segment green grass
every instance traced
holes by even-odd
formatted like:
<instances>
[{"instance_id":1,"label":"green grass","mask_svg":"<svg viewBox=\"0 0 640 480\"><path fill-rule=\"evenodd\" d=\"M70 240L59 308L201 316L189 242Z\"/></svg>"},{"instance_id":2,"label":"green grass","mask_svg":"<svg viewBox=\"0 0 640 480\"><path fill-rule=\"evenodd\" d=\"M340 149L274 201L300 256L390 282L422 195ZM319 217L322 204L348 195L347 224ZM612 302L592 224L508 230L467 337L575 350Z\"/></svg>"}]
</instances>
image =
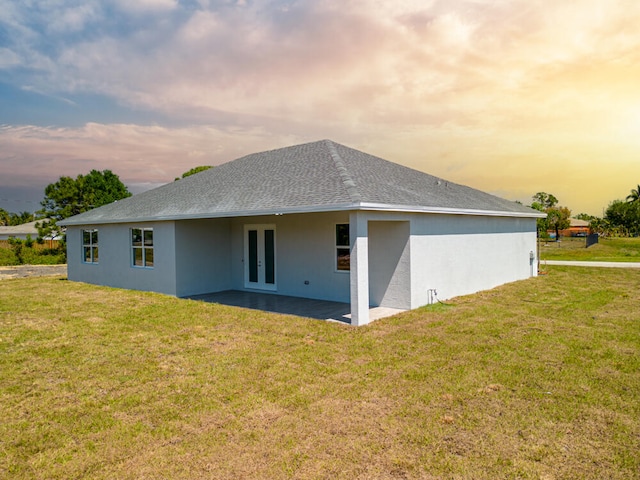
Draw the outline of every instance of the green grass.
<instances>
[{"instance_id":1,"label":"green grass","mask_svg":"<svg viewBox=\"0 0 640 480\"><path fill-rule=\"evenodd\" d=\"M547 275L387 318L361 328L173 298L162 295L104 288L49 278L3 280L0 287L0 478L24 479L253 478L542 479L640 479L640 327L640 270L549 267Z\"/></svg>"},{"instance_id":2,"label":"green grass","mask_svg":"<svg viewBox=\"0 0 640 480\"><path fill-rule=\"evenodd\" d=\"M542 260L564 260L587 261L608 261L631 262L640 262L640 238L600 238L599 243L586 248L585 238L563 238L558 242L541 242L541 250L540 254Z\"/></svg>"}]
</instances>

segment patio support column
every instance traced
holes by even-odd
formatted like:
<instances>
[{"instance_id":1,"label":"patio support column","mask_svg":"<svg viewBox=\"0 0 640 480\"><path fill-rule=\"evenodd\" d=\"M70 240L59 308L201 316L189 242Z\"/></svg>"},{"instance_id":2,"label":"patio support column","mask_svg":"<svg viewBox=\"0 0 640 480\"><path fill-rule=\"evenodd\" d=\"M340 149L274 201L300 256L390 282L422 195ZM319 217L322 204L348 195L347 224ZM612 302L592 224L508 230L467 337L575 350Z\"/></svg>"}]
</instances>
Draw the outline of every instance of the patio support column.
<instances>
[{"instance_id":1,"label":"patio support column","mask_svg":"<svg viewBox=\"0 0 640 480\"><path fill-rule=\"evenodd\" d=\"M368 251L368 220L364 214L357 212L352 212L350 216L350 289L351 315L351 326L360 326L369 323L369 286Z\"/></svg>"}]
</instances>

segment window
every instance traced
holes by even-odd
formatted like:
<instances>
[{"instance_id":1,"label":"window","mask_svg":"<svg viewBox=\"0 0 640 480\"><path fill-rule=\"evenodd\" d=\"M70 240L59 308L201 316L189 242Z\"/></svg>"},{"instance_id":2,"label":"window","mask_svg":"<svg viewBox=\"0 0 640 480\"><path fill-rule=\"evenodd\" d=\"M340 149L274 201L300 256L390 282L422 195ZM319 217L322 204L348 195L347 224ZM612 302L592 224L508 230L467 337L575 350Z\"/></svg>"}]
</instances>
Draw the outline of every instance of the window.
<instances>
[{"instance_id":1,"label":"window","mask_svg":"<svg viewBox=\"0 0 640 480\"><path fill-rule=\"evenodd\" d=\"M336 224L336 269L339 271L350 271L350 247L349 228L349 224Z\"/></svg>"},{"instance_id":2,"label":"window","mask_svg":"<svg viewBox=\"0 0 640 480\"><path fill-rule=\"evenodd\" d=\"M153 228L133 228L131 229L132 263L134 267L143 267L152 268L154 264L153 237Z\"/></svg>"},{"instance_id":3,"label":"window","mask_svg":"<svg viewBox=\"0 0 640 480\"><path fill-rule=\"evenodd\" d=\"M98 263L98 229L92 229L90 230L82 230L83 259L83 263Z\"/></svg>"}]
</instances>

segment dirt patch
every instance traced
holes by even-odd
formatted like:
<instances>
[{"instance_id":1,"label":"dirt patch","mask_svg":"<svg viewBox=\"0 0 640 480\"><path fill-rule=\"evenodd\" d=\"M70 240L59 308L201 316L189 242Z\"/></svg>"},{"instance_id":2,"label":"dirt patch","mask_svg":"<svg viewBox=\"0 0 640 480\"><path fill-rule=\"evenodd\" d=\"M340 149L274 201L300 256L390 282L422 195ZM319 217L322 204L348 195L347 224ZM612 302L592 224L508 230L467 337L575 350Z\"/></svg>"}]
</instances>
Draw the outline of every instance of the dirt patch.
<instances>
[{"instance_id":1,"label":"dirt patch","mask_svg":"<svg viewBox=\"0 0 640 480\"><path fill-rule=\"evenodd\" d=\"M0 280L12 278L21 278L41 276L67 276L67 264L62 265L31 265L9 266L0 266Z\"/></svg>"}]
</instances>

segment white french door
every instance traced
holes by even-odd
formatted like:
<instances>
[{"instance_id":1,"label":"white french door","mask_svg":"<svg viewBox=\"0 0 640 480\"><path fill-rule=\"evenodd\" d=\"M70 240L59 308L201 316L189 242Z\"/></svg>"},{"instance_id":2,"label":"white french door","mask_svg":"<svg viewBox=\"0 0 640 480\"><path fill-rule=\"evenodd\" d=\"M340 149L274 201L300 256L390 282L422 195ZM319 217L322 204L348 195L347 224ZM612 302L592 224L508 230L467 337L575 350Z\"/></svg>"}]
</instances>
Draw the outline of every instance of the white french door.
<instances>
[{"instance_id":1,"label":"white french door","mask_svg":"<svg viewBox=\"0 0 640 480\"><path fill-rule=\"evenodd\" d=\"M245 288L268 290L276 290L276 272L275 268L276 264L275 251L275 225L271 224L258 224L256 225L245 225L244 230L244 282Z\"/></svg>"}]
</instances>

